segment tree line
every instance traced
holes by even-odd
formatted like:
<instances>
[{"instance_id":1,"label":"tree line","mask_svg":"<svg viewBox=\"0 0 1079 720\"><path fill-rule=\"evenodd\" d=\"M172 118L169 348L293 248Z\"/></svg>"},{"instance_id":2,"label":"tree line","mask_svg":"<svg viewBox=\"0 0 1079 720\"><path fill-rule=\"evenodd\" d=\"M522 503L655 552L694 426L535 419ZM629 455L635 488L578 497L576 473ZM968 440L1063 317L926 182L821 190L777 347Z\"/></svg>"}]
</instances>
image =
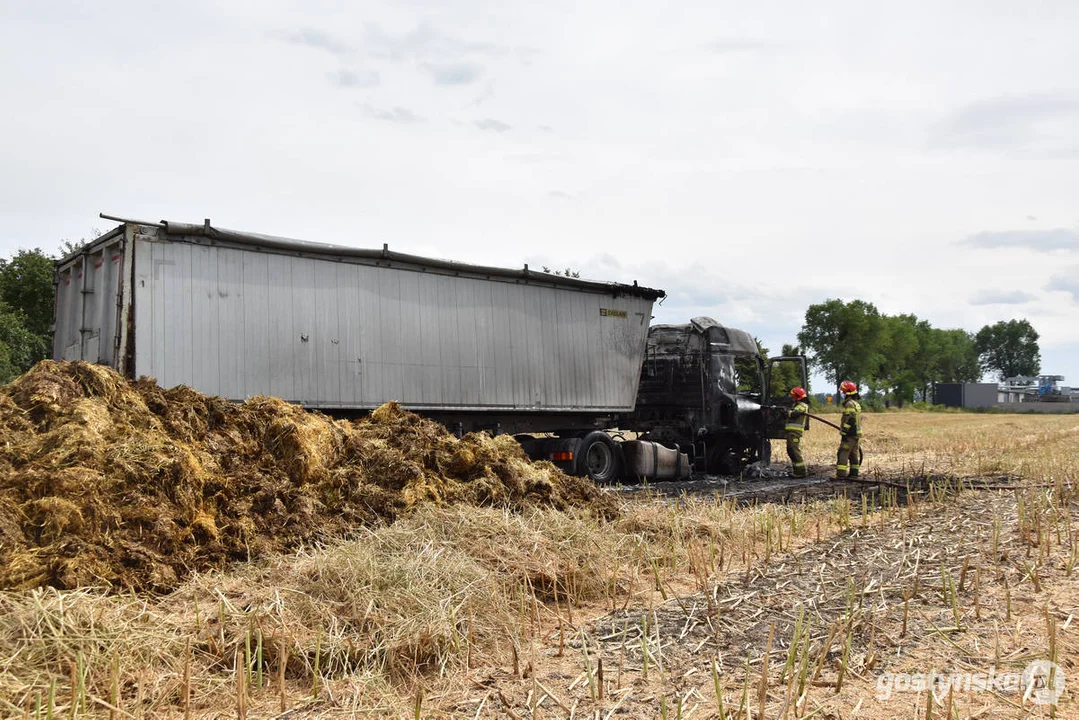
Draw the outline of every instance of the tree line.
<instances>
[{"instance_id":1,"label":"tree line","mask_svg":"<svg viewBox=\"0 0 1079 720\"><path fill-rule=\"evenodd\" d=\"M27 370L38 361L51 356L51 328L53 320L54 290L54 259L39 249L19 251L10 258L0 260L0 383L5 383Z\"/></svg>"},{"instance_id":2,"label":"tree line","mask_svg":"<svg viewBox=\"0 0 1079 720\"><path fill-rule=\"evenodd\" d=\"M4 384L31 368L36 362L52 356L52 326L54 315L55 291L54 283L55 261L79 249L88 242L87 237L75 241L63 240L55 255L47 253L40 248L29 250L21 249L8 258L0 258L0 384ZM101 232L95 229L90 232L91 239L100 236Z\"/></svg>"},{"instance_id":3,"label":"tree line","mask_svg":"<svg viewBox=\"0 0 1079 720\"><path fill-rule=\"evenodd\" d=\"M933 383L976 382L985 374L1001 378L1038 375L1040 368L1039 335L1026 319L1014 319L984 326L976 334L960 329L939 329L912 314L888 315L881 313L871 302L831 300L809 306L797 340L812 365L837 387L843 380L851 380L868 389L869 398L900 405L917 400L931 400Z\"/></svg>"}]
</instances>

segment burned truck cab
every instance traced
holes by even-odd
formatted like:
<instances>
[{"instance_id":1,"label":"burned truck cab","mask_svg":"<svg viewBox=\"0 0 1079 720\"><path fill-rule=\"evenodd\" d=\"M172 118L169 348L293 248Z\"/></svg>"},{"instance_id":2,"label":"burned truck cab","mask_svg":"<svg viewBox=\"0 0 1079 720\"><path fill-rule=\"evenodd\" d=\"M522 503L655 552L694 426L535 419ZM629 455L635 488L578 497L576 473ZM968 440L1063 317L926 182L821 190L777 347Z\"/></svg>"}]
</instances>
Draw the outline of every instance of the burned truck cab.
<instances>
[{"instance_id":1,"label":"burned truck cab","mask_svg":"<svg viewBox=\"0 0 1079 720\"><path fill-rule=\"evenodd\" d=\"M782 427L785 413L778 406L784 397L774 397L771 380L778 362L800 363L800 376L805 384L805 358L775 358L766 361L752 335L742 330L725 327L711 318L697 317L685 325L655 325L650 328L635 410L634 427L644 433L642 439L655 441L688 453L696 470L720 474L736 474L747 464L770 460L770 438L782 437ZM785 395L789 388L776 388Z\"/></svg>"}]
</instances>

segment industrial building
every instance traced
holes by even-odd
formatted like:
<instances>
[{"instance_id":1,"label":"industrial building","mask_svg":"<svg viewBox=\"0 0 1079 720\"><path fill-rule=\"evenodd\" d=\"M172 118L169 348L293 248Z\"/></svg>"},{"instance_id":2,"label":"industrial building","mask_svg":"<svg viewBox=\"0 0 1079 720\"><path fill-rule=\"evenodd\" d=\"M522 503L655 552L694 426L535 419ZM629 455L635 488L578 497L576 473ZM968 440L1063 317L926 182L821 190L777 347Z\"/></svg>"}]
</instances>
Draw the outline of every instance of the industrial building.
<instances>
[{"instance_id":1,"label":"industrial building","mask_svg":"<svg viewBox=\"0 0 1079 720\"><path fill-rule=\"evenodd\" d=\"M998 391L998 402L1003 403L1034 402L1070 402L1076 393L1072 387L1057 385L1066 378L1060 375L1042 375L1038 376L1017 376L1004 379L1000 384Z\"/></svg>"},{"instance_id":2,"label":"industrial building","mask_svg":"<svg viewBox=\"0 0 1079 720\"><path fill-rule=\"evenodd\" d=\"M994 383L936 383L934 387L934 404L944 405L948 407L975 408L984 408L993 407L998 401L998 386Z\"/></svg>"},{"instance_id":3,"label":"industrial building","mask_svg":"<svg viewBox=\"0 0 1079 720\"><path fill-rule=\"evenodd\" d=\"M1010 376L999 383L939 383L934 385L933 403L949 407L968 408L989 408L994 407L1007 410L1061 412L1079 411L1079 390L1058 384L1065 379L1062 375Z\"/></svg>"}]
</instances>

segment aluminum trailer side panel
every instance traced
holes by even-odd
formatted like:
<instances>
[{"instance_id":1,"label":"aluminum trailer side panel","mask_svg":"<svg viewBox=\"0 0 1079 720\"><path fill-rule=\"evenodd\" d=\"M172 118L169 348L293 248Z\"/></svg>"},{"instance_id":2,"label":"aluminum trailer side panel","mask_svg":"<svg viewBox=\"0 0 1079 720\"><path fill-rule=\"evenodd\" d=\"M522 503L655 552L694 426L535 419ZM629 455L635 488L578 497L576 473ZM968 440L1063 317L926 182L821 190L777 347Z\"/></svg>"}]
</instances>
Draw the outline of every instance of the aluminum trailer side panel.
<instances>
[{"instance_id":1,"label":"aluminum trailer side panel","mask_svg":"<svg viewBox=\"0 0 1079 720\"><path fill-rule=\"evenodd\" d=\"M56 277L56 310L53 337L53 358L66 360L81 360L117 366L121 312L120 298L124 257L125 236L123 230L111 232L59 270Z\"/></svg>"},{"instance_id":2,"label":"aluminum trailer side panel","mask_svg":"<svg viewBox=\"0 0 1079 720\"><path fill-rule=\"evenodd\" d=\"M634 407L653 300L648 296L497 277L475 277L438 267L386 267L386 263L215 242L140 226L133 239L133 331L134 366L128 374L154 376L163 387L187 386L238 401L254 395L273 395L317 409L369 409L391 399L417 410L462 411L626 412Z\"/></svg>"}]
</instances>

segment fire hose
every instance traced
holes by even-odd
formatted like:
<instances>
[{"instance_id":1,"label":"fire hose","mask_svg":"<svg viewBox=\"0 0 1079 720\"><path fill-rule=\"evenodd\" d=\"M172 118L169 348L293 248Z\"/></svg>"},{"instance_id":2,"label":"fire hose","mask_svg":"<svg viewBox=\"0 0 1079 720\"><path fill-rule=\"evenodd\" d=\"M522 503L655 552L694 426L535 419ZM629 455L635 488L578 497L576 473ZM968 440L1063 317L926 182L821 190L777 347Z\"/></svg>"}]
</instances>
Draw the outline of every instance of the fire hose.
<instances>
[{"instance_id":1,"label":"fire hose","mask_svg":"<svg viewBox=\"0 0 1079 720\"><path fill-rule=\"evenodd\" d=\"M814 415L809 413L805 413L807 417L817 420L832 427L841 432L842 432L842 428L834 423L819 416Z\"/></svg>"},{"instance_id":2,"label":"fire hose","mask_svg":"<svg viewBox=\"0 0 1079 720\"><path fill-rule=\"evenodd\" d=\"M1016 484L987 484L980 486L970 485L970 489L993 490L1012 490L1026 488L1055 487L1054 483L1047 483L1043 484L1024 485ZM832 427L842 432L842 428L834 423L821 417L806 412L807 416ZM905 486L898 483L876 480L880 484L887 485L893 487L910 489L909 484ZM859 445L859 465L863 455L861 447ZM1072 487L1072 484L1066 484L1067 487Z\"/></svg>"},{"instance_id":3,"label":"fire hose","mask_svg":"<svg viewBox=\"0 0 1079 720\"><path fill-rule=\"evenodd\" d=\"M830 426L842 433L842 428L838 425L824 418L809 413L805 413L807 417L811 418ZM860 466L864 453L859 443L858 454L858 462Z\"/></svg>"}]
</instances>

